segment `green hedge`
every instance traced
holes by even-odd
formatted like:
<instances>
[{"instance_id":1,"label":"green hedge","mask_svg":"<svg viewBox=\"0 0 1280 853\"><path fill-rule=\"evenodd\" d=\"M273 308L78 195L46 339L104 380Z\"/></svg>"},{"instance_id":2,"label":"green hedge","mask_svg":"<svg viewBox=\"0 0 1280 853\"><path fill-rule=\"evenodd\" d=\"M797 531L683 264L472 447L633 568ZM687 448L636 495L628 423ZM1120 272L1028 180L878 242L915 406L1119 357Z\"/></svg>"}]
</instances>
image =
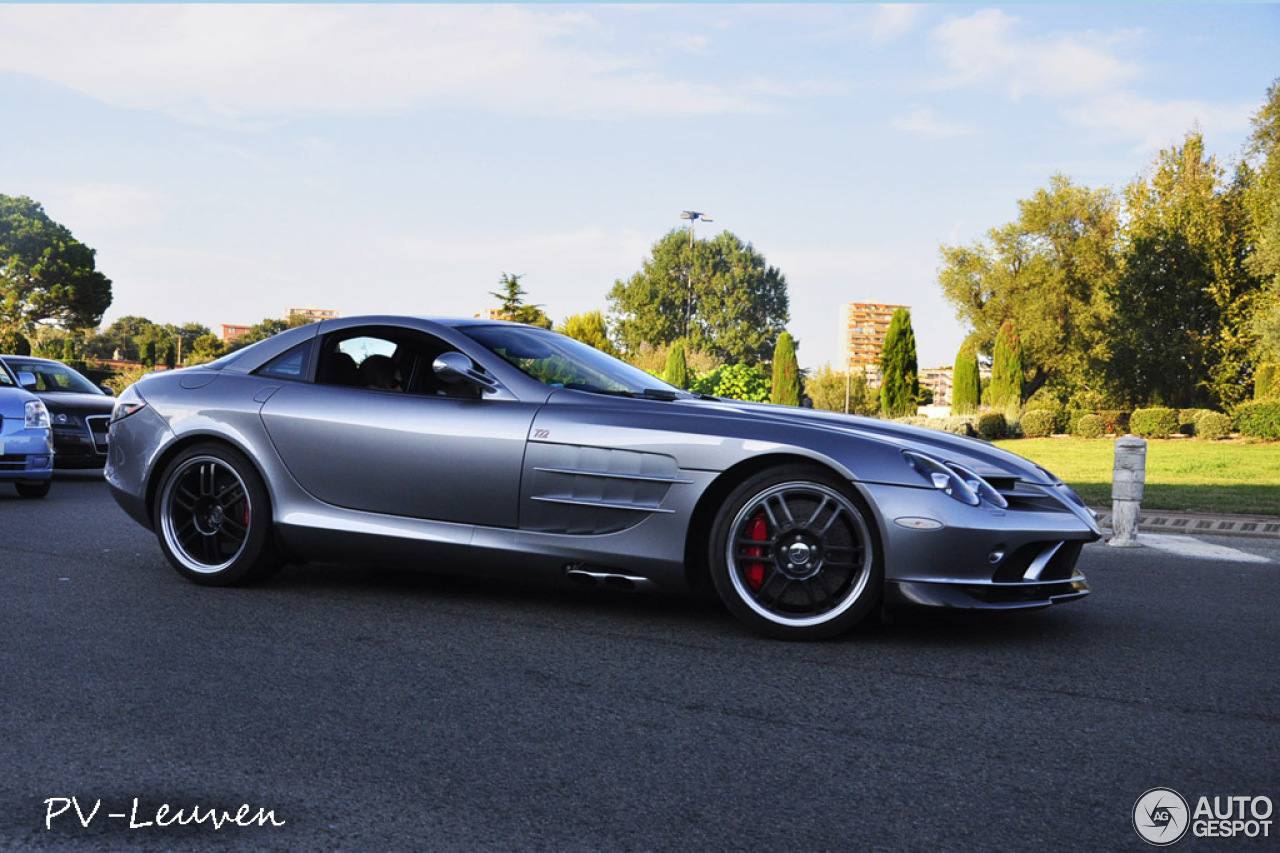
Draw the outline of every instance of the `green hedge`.
<instances>
[{"instance_id":1,"label":"green hedge","mask_svg":"<svg viewBox=\"0 0 1280 853\"><path fill-rule=\"evenodd\" d=\"M1128 433L1131 428L1131 412L1124 410L1102 410L1098 412L1103 421L1105 430L1109 434L1123 435Z\"/></svg>"},{"instance_id":2,"label":"green hedge","mask_svg":"<svg viewBox=\"0 0 1280 853\"><path fill-rule=\"evenodd\" d=\"M1101 438L1105 433L1105 423L1102 417L1096 414L1086 413L1077 422L1075 431L1075 435L1084 438Z\"/></svg>"},{"instance_id":3,"label":"green hedge","mask_svg":"<svg viewBox=\"0 0 1280 853\"><path fill-rule=\"evenodd\" d=\"M1137 409L1132 413L1129 428L1134 435L1145 438L1164 438L1178 431L1179 424L1177 411L1171 408L1161 407L1154 407L1143 409Z\"/></svg>"},{"instance_id":4,"label":"green hedge","mask_svg":"<svg viewBox=\"0 0 1280 853\"><path fill-rule=\"evenodd\" d=\"M1078 435L1078 424L1082 418L1095 413L1088 410L1078 409L1071 409L1066 414L1067 419L1066 430L1070 435Z\"/></svg>"},{"instance_id":5,"label":"green hedge","mask_svg":"<svg viewBox=\"0 0 1280 853\"><path fill-rule=\"evenodd\" d=\"M1241 434L1252 437L1268 439L1280 439L1280 402L1260 401L1242 404L1235 412L1236 427Z\"/></svg>"}]
</instances>

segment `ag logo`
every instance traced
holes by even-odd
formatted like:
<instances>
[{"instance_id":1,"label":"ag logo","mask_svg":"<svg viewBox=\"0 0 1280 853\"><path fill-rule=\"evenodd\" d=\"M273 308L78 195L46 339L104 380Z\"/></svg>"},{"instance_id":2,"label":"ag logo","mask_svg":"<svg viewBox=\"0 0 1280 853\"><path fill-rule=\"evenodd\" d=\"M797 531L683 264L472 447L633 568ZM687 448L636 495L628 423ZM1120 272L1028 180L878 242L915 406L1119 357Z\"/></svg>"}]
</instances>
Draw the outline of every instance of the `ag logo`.
<instances>
[{"instance_id":1,"label":"ag logo","mask_svg":"<svg viewBox=\"0 0 1280 853\"><path fill-rule=\"evenodd\" d=\"M1190 815L1186 801L1177 792L1167 788L1153 788L1144 793L1136 802L1133 809L1133 825L1138 834L1148 843L1158 846L1169 846L1181 839L1188 829Z\"/></svg>"}]
</instances>

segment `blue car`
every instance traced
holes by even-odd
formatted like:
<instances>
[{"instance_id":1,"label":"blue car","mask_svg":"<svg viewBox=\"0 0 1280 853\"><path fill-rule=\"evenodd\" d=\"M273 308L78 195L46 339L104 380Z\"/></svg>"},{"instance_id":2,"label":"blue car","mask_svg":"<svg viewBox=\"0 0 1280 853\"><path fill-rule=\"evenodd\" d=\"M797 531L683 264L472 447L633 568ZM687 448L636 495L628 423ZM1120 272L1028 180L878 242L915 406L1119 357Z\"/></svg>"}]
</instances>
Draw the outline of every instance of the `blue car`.
<instances>
[{"instance_id":1,"label":"blue car","mask_svg":"<svg viewBox=\"0 0 1280 853\"><path fill-rule=\"evenodd\" d=\"M54 454L49 414L45 404L36 396L17 386L7 374L0 370L0 481L13 481L20 497L41 498L48 494L52 480Z\"/></svg>"}]
</instances>

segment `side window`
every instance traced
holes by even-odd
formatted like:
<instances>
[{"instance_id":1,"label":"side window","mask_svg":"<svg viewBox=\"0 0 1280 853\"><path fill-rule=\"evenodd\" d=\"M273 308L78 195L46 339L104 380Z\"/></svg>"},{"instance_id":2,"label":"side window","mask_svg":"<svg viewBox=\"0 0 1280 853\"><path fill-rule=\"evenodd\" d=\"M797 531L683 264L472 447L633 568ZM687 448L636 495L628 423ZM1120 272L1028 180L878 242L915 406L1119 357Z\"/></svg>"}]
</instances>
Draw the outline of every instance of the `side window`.
<instances>
[{"instance_id":1,"label":"side window","mask_svg":"<svg viewBox=\"0 0 1280 853\"><path fill-rule=\"evenodd\" d=\"M270 361L257 371L258 375L281 379L299 381L306 379L313 345L313 341L309 340L288 350Z\"/></svg>"},{"instance_id":2,"label":"side window","mask_svg":"<svg viewBox=\"0 0 1280 853\"><path fill-rule=\"evenodd\" d=\"M391 327L364 327L331 334L321 344L317 380L319 384L339 385L422 396L476 396L473 388L447 385L434 374L432 364L440 354L455 349L442 341L425 333Z\"/></svg>"},{"instance_id":3,"label":"side window","mask_svg":"<svg viewBox=\"0 0 1280 853\"><path fill-rule=\"evenodd\" d=\"M384 391L403 391L413 366L413 352L392 334L384 334L374 330L342 333L328 337L323 346L317 381L323 384L351 386Z\"/></svg>"}]
</instances>

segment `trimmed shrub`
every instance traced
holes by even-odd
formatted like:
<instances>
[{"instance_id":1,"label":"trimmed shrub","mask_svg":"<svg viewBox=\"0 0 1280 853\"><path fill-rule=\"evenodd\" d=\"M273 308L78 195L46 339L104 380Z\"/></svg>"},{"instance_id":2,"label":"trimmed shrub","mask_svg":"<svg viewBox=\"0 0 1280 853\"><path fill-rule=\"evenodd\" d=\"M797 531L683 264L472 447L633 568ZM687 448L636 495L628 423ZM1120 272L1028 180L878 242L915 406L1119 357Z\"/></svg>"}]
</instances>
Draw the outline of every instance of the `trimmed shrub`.
<instances>
[{"instance_id":1,"label":"trimmed shrub","mask_svg":"<svg viewBox=\"0 0 1280 853\"><path fill-rule=\"evenodd\" d=\"M1267 439L1280 439L1280 402L1258 401L1260 402L1245 403L1238 407L1235 413L1235 420L1238 431L1243 435Z\"/></svg>"},{"instance_id":2,"label":"trimmed shrub","mask_svg":"<svg viewBox=\"0 0 1280 853\"><path fill-rule=\"evenodd\" d=\"M977 436L977 429L976 424L978 419L976 415L968 416L953 416L945 418L930 419L927 425L932 428L950 433L972 437Z\"/></svg>"},{"instance_id":3,"label":"trimmed shrub","mask_svg":"<svg viewBox=\"0 0 1280 853\"><path fill-rule=\"evenodd\" d=\"M1069 434L1078 435L1078 425L1081 419L1087 415L1096 414L1090 411L1081 409L1072 409L1067 411L1066 415L1067 421L1066 430Z\"/></svg>"},{"instance_id":4,"label":"trimmed shrub","mask_svg":"<svg viewBox=\"0 0 1280 853\"><path fill-rule=\"evenodd\" d=\"M1133 412L1130 421L1129 428L1134 435L1145 438L1164 438L1178 431L1178 415L1176 410L1165 407L1153 407L1144 409L1138 409Z\"/></svg>"},{"instance_id":5,"label":"trimmed shrub","mask_svg":"<svg viewBox=\"0 0 1280 853\"><path fill-rule=\"evenodd\" d=\"M978 435L982 438L989 441L995 440L1005 437L1007 430L1007 424L1004 415L998 412L989 412L980 416L977 424Z\"/></svg>"},{"instance_id":6,"label":"trimmed shrub","mask_svg":"<svg viewBox=\"0 0 1280 853\"><path fill-rule=\"evenodd\" d=\"M1178 412L1178 431L1183 434L1188 436L1197 434L1196 426L1196 422L1200 415L1212 411L1207 409L1180 409Z\"/></svg>"},{"instance_id":7,"label":"trimmed shrub","mask_svg":"<svg viewBox=\"0 0 1280 853\"><path fill-rule=\"evenodd\" d=\"M1097 413L1103 420L1105 431L1110 434L1123 435L1128 433L1131 428L1131 413L1124 410L1102 410Z\"/></svg>"},{"instance_id":8,"label":"trimmed shrub","mask_svg":"<svg viewBox=\"0 0 1280 853\"><path fill-rule=\"evenodd\" d=\"M1022 433L1029 438L1047 437L1055 433L1056 423L1055 412L1043 410L1033 410L1024 413L1021 419Z\"/></svg>"},{"instance_id":9,"label":"trimmed shrub","mask_svg":"<svg viewBox=\"0 0 1280 853\"><path fill-rule=\"evenodd\" d=\"M1203 409L1195 419L1194 426L1194 434L1198 437L1207 440L1219 440L1229 436L1232 429L1232 419L1225 414Z\"/></svg>"},{"instance_id":10,"label":"trimmed shrub","mask_svg":"<svg viewBox=\"0 0 1280 853\"><path fill-rule=\"evenodd\" d=\"M1074 434L1083 438L1101 438L1105 433L1105 424L1103 418L1096 414L1089 413L1082 416L1077 423Z\"/></svg>"}]
</instances>

